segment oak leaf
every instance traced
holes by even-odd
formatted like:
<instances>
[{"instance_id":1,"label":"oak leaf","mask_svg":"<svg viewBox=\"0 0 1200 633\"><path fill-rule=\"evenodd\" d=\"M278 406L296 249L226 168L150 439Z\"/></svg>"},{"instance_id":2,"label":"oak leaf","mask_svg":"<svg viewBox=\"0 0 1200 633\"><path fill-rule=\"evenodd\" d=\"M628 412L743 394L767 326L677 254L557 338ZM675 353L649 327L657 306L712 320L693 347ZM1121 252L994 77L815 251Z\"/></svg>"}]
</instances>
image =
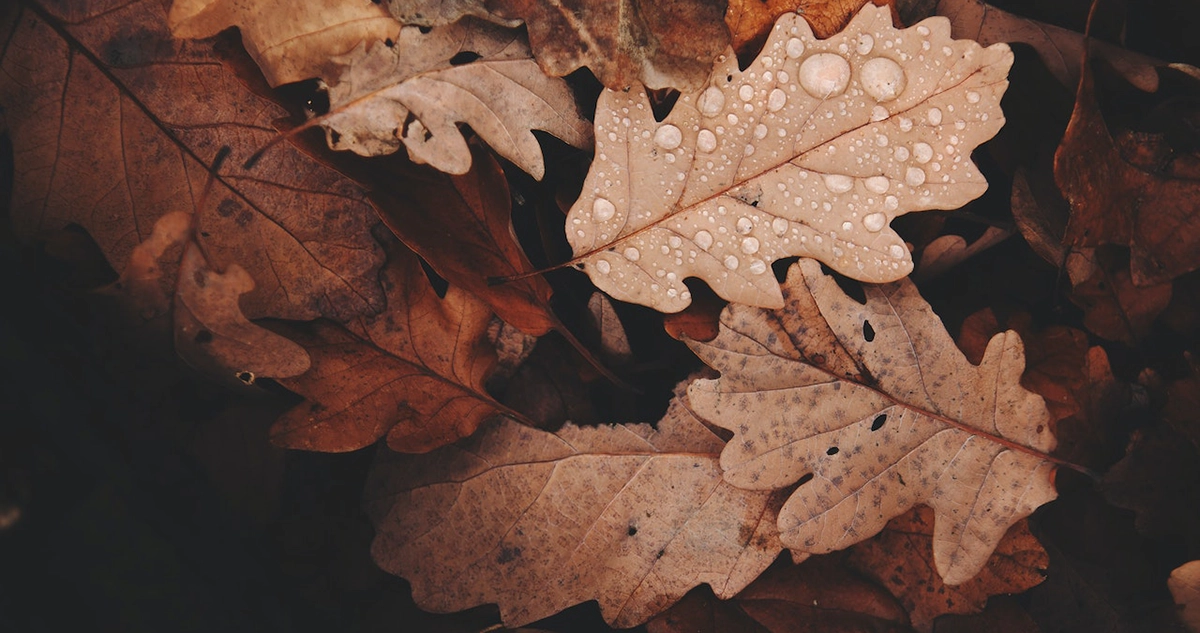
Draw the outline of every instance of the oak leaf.
<instances>
[{"instance_id":1,"label":"oak leaf","mask_svg":"<svg viewBox=\"0 0 1200 633\"><path fill-rule=\"evenodd\" d=\"M702 418L736 433L720 457L725 480L749 489L774 489L801 483L779 514L782 543L794 551L821 553L846 548L879 532L889 519L920 503L935 510L934 562L945 584L961 585L980 571L1009 526L1055 496L1052 464L1046 455L1055 445L1044 400L1018 386L1025 360L1020 338L1010 330L991 339L980 366L969 364L910 281L864 287L866 305L851 300L813 260L802 260L789 271L783 310L771 311L733 304L722 315L722 333L711 343L690 343L693 350L722 377L694 382L688 391L693 410Z\"/></svg>"},{"instance_id":2,"label":"oak leaf","mask_svg":"<svg viewBox=\"0 0 1200 633\"><path fill-rule=\"evenodd\" d=\"M656 121L643 90L603 92L596 112L596 156L579 200L572 208L565 228L577 259L596 285L616 299L641 303L664 312L679 312L691 301L684 279L698 276L729 301L765 307L782 306L779 286L770 271L774 260L795 255L814 257L843 273L866 282L898 280L912 270L912 260L901 238L888 226L892 218L914 210L957 208L986 190L986 182L969 158L972 150L995 133L1004 121L999 105L1012 55L1005 44L983 49L971 41L950 40L948 21L936 17L904 30L893 30L888 9L867 5L837 37L817 41L800 15L780 17L760 56L743 72L731 52L720 59L705 89L682 95L664 121Z\"/></svg>"},{"instance_id":3,"label":"oak leaf","mask_svg":"<svg viewBox=\"0 0 1200 633\"><path fill-rule=\"evenodd\" d=\"M983 610L990 596L1023 592L1043 581L1049 558L1024 521L1020 521L1004 535L979 575L960 585L948 586L938 577L930 563L933 544L933 513L928 508L920 507L890 521L885 529L873 538L857 545L851 550L849 564L878 581L902 602L916 631L928 632L934 629L934 619L943 614L977 613Z\"/></svg>"},{"instance_id":4,"label":"oak leaf","mask_svg":"<svg viewBox=\"0 0 1200 633\"><path fill-rule=\"evenodd\" d=\"M233 25L238 27L245 47L272 86L314 78L329 78L339 70L334 58L350 52L361 42L381 42L396 36L402 26L384 8L375 3L338 0L314 0L297 3L286 0L173 0L167 20L173 36L185 39L200 39L210 37Z\"/></svg>"},{"instance_id":5,"label":"oak leaf","mask_svg":"<svg viewBox=\"0 0 1200 633\"><path fill-rule=\"evenodd\" d=\"M716 458L724 442L688 413L684 404L677 398L655 429L648 425L579 427L569 424L553 435L500 417L467 441L421 456L382 455L368 484L366 502L377 528L372 554L379 566L410 581L417 606L435 612L449 612L487 603L498 603L505 626L517 627L586 600L598 600L603 618L615 627L635 626L670 606L694 586L707 582L722 599L732 597L770 565L780 551L774 514L781 496L771 491L745 491L723 482Z\"/></svg>"},{"instance_id":6,"label":"oak leaf","mask_svg":"<svg viewBox=\"0 0 1200 633\"><path fill-rule=\"evenodd\" d=\"M88 231L117 271L122 272L136 246L149 238L158 219L176 211L194 218L196 238L216 271L237 263L253 277L254 289L238 301L248 318L346 318L379 310L384 300L375 275L384 257L369 232L377 220L360 187L287 146L277 149L250 172L235 165L276 135L272 122L286 113L249 92L206 46L183 46L169 36L162 4L140 1L115 7L95 2L73 3L60 14L34 5L22 9L0 61L0 100L11 136L16 168L11 220L19 238L76 224ZM208 166L223 145L231 145L233 158L216 175L209 196L200 196L210 175Z\"/></svg>"},{"instance_id":7,"label":"oak leaf","mask_svg":"<svg viewBox=\"0 0 1200 633\"><path fill-rule=\"evenodd\" d=\"M782 15L792 12L802 15L811 27L815 36L822 39L830 37L842 30L858 10L869 1L878 6L895 6L893 0L730 0L724 19L731 33L731 47L740 54L763 42L777 19Z\"/></svg>"},{"instance_id":8,"label":"oak leaf","mask_svg":"<svg viewBox=\"0 0 1200 633\"><path fill-rule=\"evenodd\" d=\"M393 153L403 144L413 160L455 175L467 172L472 156L458 124L466 123L493 149L539 180L545 172L541 149L531 130L541 129L579 148L591 143L591 127L580 115L573 96L563 79L547 77L534 62L519 32L469 18L450 25L428 30L406 25L392 41L362 45L337 59L343 66L340 75L327 79L330 111L322 121L331 148L349 150L367 156Z\"/></svg>"},{"instance_id":9,"label":"oak leaf","mask_svg":"<svg viewBox=\"0 0 1200 633\"><path fill-rule=\"evenodd\" d=\"M1176 604L1182 607L1179 612L1179 618L1191 633L1200 632L1200 561L1191 561L1173 570L1167 582L1171 594Z\"/></svg>"},{"instance_id":10,"label":"oak leaf","mask_svg":"<svg viewBox=\"0 0 1200 633\"><path fill-rule=\"evenodd\" d=\"M532 49L542 69L550 76L564 76L586 65L610 89L623 90L638 82L651 88L693 89L707 77L713 59L729 44L729 34L722 19L726 3L713 0L698 0L595 2L587 0L388 0L389 10L405 24L427 26L449 24L468 14L513 27L522 20L526 24Z\"/></svg>"},{"instance_id":11,"label":"oak leaf","mask_svg":"<svg viewBox=\"0 0 1200 633\"><path fill-rule=\"evenodd\" d=\"M428 451L471 434L488 417L507 410L489 396L483 385L497 359L485 336L492 315L485 305L465 292L452 286L441 299L430 285L415 255L395 242L382 278L387 292L387 309L379 315L357 319L346 327L323 321L306 324L273 323L270 327L304 347L312 358L312 367L307 373L278 382L308 399L280 417L271 430L271 440L282 447L331 452L351 451L368 445L386 435L390 449L408 452Z\"/></svg>"}]
</instances>

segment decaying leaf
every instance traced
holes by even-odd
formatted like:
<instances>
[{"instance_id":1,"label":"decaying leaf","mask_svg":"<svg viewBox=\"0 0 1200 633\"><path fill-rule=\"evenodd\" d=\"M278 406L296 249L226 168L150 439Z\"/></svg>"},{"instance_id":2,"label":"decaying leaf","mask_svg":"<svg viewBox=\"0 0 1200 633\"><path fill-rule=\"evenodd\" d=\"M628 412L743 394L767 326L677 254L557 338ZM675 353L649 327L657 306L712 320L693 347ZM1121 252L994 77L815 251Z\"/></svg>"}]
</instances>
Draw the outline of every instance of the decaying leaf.
<instances>
[{"instance_id":1,"label":"decaying leaf","mask_svg":"<svg viewBox=\"0 0 1200 633\"><path fill-rule=\"evenodd\" d=\"M380 315L351 322L349 330L333 323L274 324L270 327L304 347L312 359L312 368L302 375L279 382L308 399L280 417L271 430L271 441L283 447L330 452L350 451L367 446L386 434L390 449L408 452L428 451L471 434L486 418L506 410L489 396L483 386L497 358L485 335L492 315L485 305L457 288L449 288L444 299L439 299L427 280L415 255L395 243L383 279L387 293L387 310Z\"/></svg>"},{"instance_id":2,"label":"decaying leaf","mask_svg":"<svg viewBox=\"0 0 1200 633\"><path fill-rule=\"evenodd\" d=\"M1074 282L1070 297L1071 301L1084 310L1084 327L1101 338L1135 345L1147 335L1158 316L1169 305L1173 291L1170 282L1138 286L1129 271L1128 254L1114 247L1106 246L1094 249L1083 249L1067 260L1073 277L1087 275L1084 279Z\"/></svg>"},{"instance_id":3,"label":"decaying leaf","mask_svg":"<svg viewBox=\"0 0 1200 633\"><path fill-rule=\"evenodd\" d=\"M731 47L740 54L765 40L776 20L787 13L794 12L804 17L812 29L815 36L822 39L830 37L842 30L858 10L869 1L878 6L894 6L893 0L730 0L724 17L731 34Z\"/></svg>"},{"instance_id":4,"label":"decaying leaf","mask_svg":"<svg viewBox=\"0 0 1200 633\"><path fill-rule=\"evenodd\" d=\"M1002 538L978 576L960 585L948 587L934 571L930 561L933 549L934 516L929 508L919 507L887 523L887 527L875 537L856 546L851 551L850 564L872 577L889 589L903 604L915 629L926 633L933 630L934 619L943 614L977 613L985 607L988 598L994 595L1023 592L1043 581L1049 558L1024 521L1017 522Z\"/></svg>"},{"instance_id":5,"label":"decaying leaf","mask_svg":"<svg viewBox=\"0 0 1200 633\"><path fill-rule=\"evenodd\" d=\"M938 14L950 18L954 36L974 39L984 46L999 42L1028 44L1036 51L1050 72L1069 89L1075 89L1079 82L1080 61L1086 50L1105 60L1130 83L1147 92L1157 91L1159 79L1155 68L1167 66L1165 62L1097 40L1089 40L1083 34L1049 24L1021 17L990 5L980 0L940 0L936 10Z\"/></svg>"},{"instance_id":6,"label":"decaying leaf","mask_svg":"<svg viewBox=\"0 0 1200 633\"><path fill-rule=\"evenodd\" d=\"M813 557L798 565L777 563L731 600L719 601L703 587L694 590L672 608L646 624L649 633L742 633L750 631L758 633L885 633L909 631L907 615L894 598L877 585L850 571L838 561L823 557Z\"/></svg>"},{"instance_id":7,"label":"decaying leaf","mask_svg":"<svg viewBox=\"0 0 1200 633\"><path fill-rule=\"evenodd\" d=\"M1179 613L1180 620L1194 633L1200 632L1200 561L1192 561L1173 570L1168 580L1168 586L1176 604L1181 605L1182 609Z\"/></svg>"},{"instance_id":8,"label":"decaying leaf","mask_svg":"<svg viewBox=\"0 0 1200 633\"><path fill-rule=\"evenodd\" d=\"M722 599L732 597L769 566L780 550L774 519L781 496L770 491L744 491L723 481L716 459L724 442L689 414L679 395L655 430L648 425L580 427L569 424L553 435L500 418L465 442L422 456L381 455L368 486L367 504L378 529L372 553L379 566L410 581L417 604L428 611L447 612L487 603L498 603L505 626L514 627L545 617L576 603L597 599L605 620L617 627L635 626L668 607L696 585L707 582Z\"/></svg>"},{"instance_id":9,"label":"decaying leaf","mask_svg":"<svg viewBox=\"0 0 1200 633\"><path fill-rule=\"evenodd\" d=\"M965 239L958 235L944 235L930 242L923 250L914 277L917 282L935 278L977 254L999 244L1012 235L1013 231L990 225L982 235L968 245Z\"/></svg>"},{"instance_id":10,"label":"decaying leaf","mask_svg":"<svg viewBox=\"0 0 1200 633\"><path fill-rule=\"evenodd\" d=\"M963 584L981 570L1008 527L1054 497L1053 465L1045 456L1055 445L1044 400L1017 385L1025 365L1020 337L1008 330L992 339L979 366L969 364L910 281L864 287L868 303L861 305L843 293L814 260L802 260L789 271L783 310L771 311L733 304L722 315L722 333L711 343L691 343L692 350L721 374L721 379L695 381L688 391L693 410L702 418L736 433L720 457L725 480L748 489L774 489L801 483L779 514L782 543L795 551L821 553L842 549L878 533L889 519L920 503L935 510L934 561L939 574L947 585Z\"/></svg>"},{"instance_id":11,"label":"decaying leaf","mask_svg":"<svg viewBox=\"0 0 1200 633\"><path fill-rule=\"evenodd\" d=\"M232 26L238 27L245 47L258 65L271 86L315 78L331 79L339 70L334 57L348 53L362 42L381 42L396 36L402 26L378 3L337 0L307 0L303 2L291 2L287 0L173 0L168 18L172 35L185 39L209 38Z\"/></svg>"},{"instance_id":12,"label":"decaying leaf","mask_svg":"<svg viewBox=\"0 0 1200 633\"><path fill-rule=\"evenodd\" d=\"M377 221L364 193L350 181L287 147L277 149L250 172L236 165L276 135L271 122L286 112L251 94L206 46L183 45L170 39L162 3L138 1L116 6L82 1L43 12L23 9L0 60L0 101L13 144L15 171L12 222L21 238L76 223L87 230L119 273L126 266L135 247L149 238L159 218L176 211L194 217L196 237L217 271L237 262L253 277L254 289L239 301L247 317L310 319L322 316L343 319L380 310L384 299L375 274L384 256L369 231ZM219 171L202 209L197 207L210 174L207 167L224 144L232 147L232 159Z\"/></svg>"},{"instance_id":13,"label":"decaying leaf","mask_svg":"<svg viewBox=\"0 0 1200 633\"><path fill-rule=\"evenodd\" d=\"M600 350L607 361L618 365L630 362L633 358L633 352L624 328L610 300L601 293L593 293L588 303L588 311L594 326L599 334Z\"/></svg>"},{"instance_id":14,"label":"decaying leaf","mask_svg":"<svg viewBox=\"0 0 1200 633\"><path fill-rule=\"evenodd\" d=\"M777 308L783 303L770 263L791 255L813 257L854 278L877 283L901 278L913 269L904 241L888 226L892 217L915 210L956 208L984 192L987 183L970 160L970 152L1004 123L999 104L1013 56L1004 44L983 50L974 42L950 39L948 21L936 17L904 30L892 29L890 11L868 4L839 36L817 41L802 18L794 13L780 18L759 57L743 72L731 52L721 58L704 90L682 95L662 123L656 121L643 91L603 92L596 114L596 156L578 202L572 208L565 228L577 259L596 285L616 299L641 303L665 312L680 312L691 300L683 278L699 277L730 302Z\"/></svg>"},{"instance_id":15,"label":"decaying leaf","mask_svg":"<svg viewBox=\"0 0 1200 633\"><path fill-rule=\"evenodd\" d=\"M1074 246L1125 245L1131 248L1132 281L1140 287L1168 281L1200 266L1200 180L1176 178L1146 171L1127 161L1113 140L1097 103L1093 75L1088 65L1080 81L1071 120L1055 155L1054 166L1055 179L1072 209L1064 241Z\"/></svg>"},{"instance_id":16,"label":"decaying leaf","mask_svg":"<svg viewBox=\"0 0 1200 633\"><path fill-rule=\"evenodd\" d=\"M577 147L585 147L591 141L590 126L579 115L573 96L563 80L545 76L534 62L519 32L467 18L457 23L433 29L404 27L394 39L383 43L364 44L337 60L345 66L340 75L329 80L330 113L323 121L330 147L370 156L395 152L403 143L412 159L452 174L466 173L472 156L457 124L466 123L497 152L540 180L545 170L540 146L530 130L541 129Z\"/></svg>"},{"instance_id":17,"label":"decaying leaf","mask_svg":"<svg viewBox=\"0 0 1200 633\"><path fill-rule=\"evenodd\" d=\"M707 77L713 59L728 45L729 35L722 20L726 3L714 0L697 0L596 2L583 0L388 0L389 10L405 24L434 26L451 23L466 15L481 17L508 26L524 20L528 29L530 44L543 70L551 76L564 76L586 65L607 87L616 90L627 89L636 82L652 88L693 89Z\"/></svg>"}]
</instances>

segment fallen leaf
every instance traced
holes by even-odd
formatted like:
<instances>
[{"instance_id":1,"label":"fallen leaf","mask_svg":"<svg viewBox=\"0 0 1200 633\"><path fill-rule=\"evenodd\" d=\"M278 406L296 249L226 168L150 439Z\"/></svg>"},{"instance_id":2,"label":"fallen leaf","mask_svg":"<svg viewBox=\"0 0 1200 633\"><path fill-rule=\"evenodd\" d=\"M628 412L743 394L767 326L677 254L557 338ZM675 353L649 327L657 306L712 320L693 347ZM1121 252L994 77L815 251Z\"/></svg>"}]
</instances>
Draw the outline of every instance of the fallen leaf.
<instances>
[{"instance_id":1,"label":"fallen leaf","mask_svg":"<svg viewBox=\"0 0 1200 633\"><path fill-rule=\"evenodd\" d=\"M793 12L803 16L810 26L815 36L822 39L830 37L842 30L858 10L869 1L878 6L895 7L893 0L730 0L725 15L725 21L730 30L732 47L739 54L753 49L764 41L775 22L780 16Z\"/></svg>"},{"instance_id":2,"label":"fallen leaf","mask_svg":"<svg viewBox=\"0 0 1200 633\"><path fill-rule=\"evenodd\" d=\"M237 264L232 264L222 273L212 270L198 246L193 242L185 247L179 269L179 277L174 299L174 336L176 352L192 366L227 379L251 384L258 377L281 379L301 375L310 368L310 360L303 348L289 340L250 322L243 313L238 303L239 297L253 290L254 282L251 276Z\"/></svg>"},{"instance_id":3,"label":"fallen leaf","mask_svg":"<svg viewBox=\"0 0 1200 633\"><path fill-rule=\"evenodd\" d=\"M889 10L867 5L840 35L817 41L802 18L794 14L781 17L760 56L743 72L731 52L720 59L706 89L682 95L662 123L656 121L643 91L603 92L596 114L596 159L565 227L577 259L596 285L616 299L640 303L664 312L679 312L692 297L682 280L697 276L730 302L777 308L783 304L770 263L791 255L814 257L843 273L864 281L881 282L903 278L913 267L903 240L887 225L893 217L914 210L958 207L984 192L987 183L969 159L971 150L997 131L1004 120L998 104L1013 57L1005 45L982 50L975 42L950 40L945 19L930 19L902 32L892 28Z\"/></svg>"},{"instance_id":4,"label":"fallen leaf","mask_svg":"<svg viewBox=\"0 0 1200 633\"><path fill-rule=\"evenodd\" d=\"M371 156L395 152L403 144L413 160L456 175L468 172L472 156L458 124L466 124L500 154L540 181L545 172L541 149L531 130L543 130L579 148L591 143L590 125L581 117L572 94L563 80L545 76L534 62L519 32L471 19L428 30L409 25L386 43L363 44L337 60L344 65L341 74L328 80L329 113L320 119L331 148Z\"/></svg>"},{"instance_id":5,"label":"fallen leaf","mask_svg":"<svg viewBox=\"0 0 1200 633\"><path fill-rule=\"evenodd\" d=\"M588 303L588 310L594 326L599 334L600 350L602 355L608 362L618 365L629 363L633 358L633 352L624 328L610 300L601 293L593 293Z\"/></svg>"},{"instance_id":6,"label":"fallen leaf","mask_svg":"<svg viewBox=\"0 0 1200 633\"><path fill-rule=\"evenodd\" d=\"M1157 91L1159 79L1156 68L1168 66L1165 62L1094 39L1090 40L1080 33L1013 14L979 0L939 0L936 12L950 19L954 36L973 39L985 46L1000 42L1027 44L1035 50L1049 71L1067 88L1072 89L1079 85L1079 67L1085 51L1085 42L1090 53L1106 61L1129 82L1145 92Z\"/></svg>"},{"instance_id":7,"label":"fallen leaf","mask_svg":"<svg viewBox=\"0 0 1200 633\"><path fill-rule=\"evenodd\" d=\"M1136 512L1136 531L1152 538L1182 538L1192 547L1200 546L1200 516L1193 510L1200 505L1200 451L1183 435L1169 426L1159 425L1134 438L1125 457L1106 472L1102 481L1102 490L1107 501L1114 506Z\"/></svg>"},{"instance_id":8,"label":"fallen leaf","mask_svg":"<svg viewBox=\"0 0 1200 633\"><path fill-rule=\"evenodd\" d=\"M670 336L678 340L690 339L700 341L712 341L719 333L719 322L720 314L728 302L722 299L706 286L700 285L693 294L692 301L683 311L663 315L664 329Z\"/></svg>"},{"instance_id":9,"label":"fallen leaf","mask_svg":"<svg viewBox=\"0 0 1200 633\"><path fill-rule=\"evenodd\" d=\"M334 58L350 52L362 42L380 42L396 36L402 26L379 3L315 0L298 3L285 0L173 0L168 18L172 35L184 39L201 39L211 37L229 27L238 26L242 41L272 87L312 78L330 79L340 70Z\"/></svg>"},{"instance_id":10,"label":"fallen leaf","mask_svg":"<svg viewBox=\"0 0 1200 633\"><path fill-rule=\"evenodd\" d=\"M1196 448L1200 450L1200 406L1200 376L1194 367L1191 375L1172 382L1167 389L1167 400L1163 412L1163 420L1177 431L1188 438Z\"/></svg>"},{"instance_id":11,"label":"fallen leaf","mask_svg":"<svg viewBox=\"0 0 1200 633\"><path fill-rule=\"evenodd\" d=\"M726 3L712 0L674 0L665 3L642 0L611 2L528 0L388 0L389 9L402 23L429 27L451 23L466 15L473 15L511 26L518 20L526 23L532 49L542 69L550 76L564 76L586 65L608 87L615 90L629 89L636 82L653 89L666 88L690 89L704 82L714 58L727 46L729 35L722 18Z\"/></svg>"},{"instance_id":12,"label":"fallen leaf","mask_svg":"<svg viewBox=\"0 0 1200 633\"><path fill-rule=\"evenodd\" d=\"M118 280L101 292L120 296L126 309L147 321L170 313L177 282L182 254L193 234L192 218L188 213L178 211L165 213L156 220L146 239L131 249L129 260Z\"/></svg>"},{"instance_id":13,"label":"fallen leaf","mask_svg":"<svg viewBox=\"0 0 1200 633\"><path fill-rule=\"evenodd\" d=\"M482 303L455 287L448 288L445 298L440 300L427 280L415 255L395 243L383 277L389 305L379 316L359 319L348 329L333 323L320 321L309 324L271 324L272 329L304 347L312 359L312 368L304 374L278 382L308 399L279 418L271 430L271 441L282 447L329 452L351 451L367 446L385 435L390 449L407 452L426 452L471 434L486 418L506 410L488 395L483 385L497 359L485 336L492 315Z\"/></svg>"},{"instance_id":14,"label":"fallen leaf","mask_svg":"<svg viewBox=\"0 0 1200 633\"><path fill-rule=\"evenodd\" d=\"M1087 260L1087 264L1068 262L1074 276L1081 276L1090 269L1090 275L1074 285L1069 296L1070 300L1084 310L1084 327L1101 338L1136 345L1149 333L1157 317L1170 304L1173 289L1169 282L1143 286L1138 286L1130 273L1127 256L1109 246L1095 249L1085 249L1077 258Z\"/></svg>"},{"instance_id":15,"label":"fallen leaf","mask_svg":"<svg viewBox=\"0 0 1200 633\"><path fill-rule=\"evenodd\" d=\"M763 571L781 551L774 522L779 494L738 489L723 481L716 461L723 442L688 413L679 396L655 429L648 425L579 427L569 424L553 435L500 417L467 441L424 456L382 455L368 483L367 506L378 527L372 553L379 566L410 581L417 606L435 612L449 612L487 603L498 603L504 624L514 628L587 600L598 600L604 620L621 629L637 625L670 606L694 586L706 582L723 598L732 597Z\"/></svg>"},{"instance_id":16,"label":"fallen leaf","mask_svg":"<svg viewBox=\"0 0 1200 633\"><path fill-rule=\"evenodd\" d=\"M947 586L933 569L931 562L933 547L934 521L933 511L925 507L919 507L890 521L885 529L873 538L857 545L851 550L850 565L880 582L902 602L916 631L927 632L934 630L934 619L941 615L977 613L983 610L990 596L1023 592L1043 581L1049 561L1047 554L1029 530L1025 521L1019 521L1006 533L978 575L967 582L956 586Z\"/></svg>"},{"instance_id":17,"label":"fallen leaf","mask_svg":"<svg viewBox=\"0 0 1200 633\"><path fill-rule=\"evenodd\" d=\"M923 249L920 261L913 276L915 281L925 281L939 276L977 254L1002 242L1012 235L1013 231L990 225L982 235L968 245L965 239L958 235L944 235L932 241Z\"/></svg>"},{"instance_id":18,"label":"fallen leaf","mask_svg":"<svg viewBox=\"0 0 1200 633\"><path fill-rule=\"evenodd\" d=\"M722 377L694 382L688 391L693 410L703 419L735 432L720 458L725 479L733 485L759 490L799 485L779 514L781 540L791 550L816 554L842 549L879 533L888 520L921 503L932 507L936 516L934 563L945 584L962 585L981 570L1008 527L1057 495L1053 483L1054 464L1044 455L1055 447L1044 400L1017 385L1025 365L1021 339L1011 330L993 337L979 366L969 364L910 281L864 287L868 303L861 305L844 294L814 260L802 260L789 271L783 310L773 311L733 304L722 315L722 334L710 343L691 343L691 348Z\"/></svg>"},{"instance_id":19,"label":"fallen leaf","mask_svg":"<svg viewBox=\"0 0 1200 633\"><path fill-rule=\"evenodd\" d=\"M1067 206L1052 183L1042 181L1049 179L1032 179L1024 168L1019 168L1014 175L1010 204L1015 224L1030 247L1044 260L1056 267L1063 267L1069 250L1062 243L1069 211Z\"/></svg>"},{"instance_id":20,"label":"fallen leaf","mask_svg":"<svg viewBox=\"0 0 1200 633\"><path fill-rule=\"evenodd\" d=\"M740 633L746 631L769 633L804 633L816 631L823 633L878 633L908 631L908 616L892 596L878 586L849 571L840 561L822 557L813 557L798 565L778 562L731 600L719 601L703 586L692 591L673 607L646 624L648 633Z\"/></svg>"},{"instance_id":21,"label":"fallen leaf","mask_svg":"<svg viewBox=\"0 0 1200 633\"><path fill-rule=\"evenodd\" d=\"M162 3L139 1L115 6L91 2L47 10L34 5L23 9L0 62L0 99L11 136L16 166L12 218L17 235L26 239L39 232L76 224L88 230L117 272L123 272L135 247L149 238L159 217L181 211L195 218L197 238L217 271L237 262L254 278L254 290L239 301L248 318L312 319L321 316L342 319L379 310L384 300L375 275L383 256L369 230L377 221L364 193L349 180L283 146L249 172L235 165L277 134L271 122L286 113L247 91L205 46L180 45L169 37ZM221 168L202 207L197 208L209 174L207 165L224 145L232 146L234 159Z\"/></svg>"},{"instance_id":22,"label":"fallen leaf","mask_svg":"<svg viewBox=\"0 0 1200 633\"><path fill-rule=\"evenodd\" d=\"M1167 582L1169 590L1177 605L1182 607L1179 613L1179 618L1192 633L1200 632L1200 561L1192 561L1173 570Z\"/></svg>"},{"instance_id":23,"label":"fallen leaf","mask_svg":"<svg viewBox=\"0 0 1200 633\"><path fill-rule=\"evenodd\" d=\"M1098 107L1092 73L1089 65L1081 78L1071 119L1054 159L1055 179L1071 209L1064 242L1076 247L1117 244L1131 247L1132 282L1140 287L1165 282L1200 266L1200 236L1197 232L1200 211L1200 181L1167 177L1145 171L1128 162L1118 149Z\"/></svg>"}]
</instances>

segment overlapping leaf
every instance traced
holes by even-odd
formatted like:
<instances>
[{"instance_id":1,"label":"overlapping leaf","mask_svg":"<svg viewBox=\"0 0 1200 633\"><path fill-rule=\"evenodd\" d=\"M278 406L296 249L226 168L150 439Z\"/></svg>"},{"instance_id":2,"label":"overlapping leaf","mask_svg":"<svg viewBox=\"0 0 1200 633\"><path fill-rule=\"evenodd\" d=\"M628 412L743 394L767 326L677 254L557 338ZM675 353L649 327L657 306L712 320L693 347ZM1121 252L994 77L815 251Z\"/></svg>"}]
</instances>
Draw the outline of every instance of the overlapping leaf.
<instances>
[{"instance_id":1,"label":"overlapping leaf","mask_svg":"<svg viewBox=\"0 0 1200 633\"><path fill-rule=\"evenodd\" d=\"M418 606L441 613L496 602L506 626L513 627L545 617L576 603L595 599L606 620L619 628L637 625L669 606L698 584L707 582L721 598L730 598L763 571L780 551L774 520L780 496L772 492L740 490L723 481L716 458L724 442L696 420L677 399L656 429L646 425L579 427L569 424L554 435L501 418L464 443L421 456L383 455L368 487L367 504L378 528L372 554L381 568L409 579Z\"/></svg>"},{"instance_id":2,"label":"overlapping leaf","mask_svg":"<svg viewBox=\"0 0 1200 633\"><path fill-rule=\"evenodd\" d=\"M675 313L691 301L683 278L697 276L730 301L765 307L782 306L779 287L770 271L774 260L793 255L813 257L854 278L877 283L901 278L913 269L904 241L888 226L894 216L916 210L958 207L984 192L987 184L970 159L970 152L1004 123L999 104L1013 56L1004 44L983 49L973 42L950 39L948 22L936 17L906 30L894 30L889 10L867 5L840 35L817 41L802 18L794 14L779 19L760 56L743 72L732 53L721 58L704 90L683 95L662 122L656 121L643 91L603 93L596 114L596 157L578 202L572 207L565 229L578 259L595 284L614 297Z\"/></svg>"},{"instance_id":3,"label":"overlapping leaf","mask_svg":"<svg viewBox=\"0 0 1200 633\"><path fill-rule=\"evenodd\" d=\"M802 260L790 270L784 309L773 311L732 304L722 315L722 333L711 343L691 343L694 352L723 374L720 379L695 381L688 391L693 410L701 417L735 432L720 459L726 481L749 489L774 489L802 482L780 512L780 533L785 546L797 551L819 553L841 549L874 535L892 518L921 503L935 510L934 562L946 584L963 584L980 570L1009 526L1055 496L1052 465L1043 455L1055 445L1044 400L1017 385L1025 364L1021 341L1014 332L1001 333L991 340L979 367L967 361L910 282L865 287L867 303L863 306L844 294L813 260Z\"/></svg>"}]
</instances>

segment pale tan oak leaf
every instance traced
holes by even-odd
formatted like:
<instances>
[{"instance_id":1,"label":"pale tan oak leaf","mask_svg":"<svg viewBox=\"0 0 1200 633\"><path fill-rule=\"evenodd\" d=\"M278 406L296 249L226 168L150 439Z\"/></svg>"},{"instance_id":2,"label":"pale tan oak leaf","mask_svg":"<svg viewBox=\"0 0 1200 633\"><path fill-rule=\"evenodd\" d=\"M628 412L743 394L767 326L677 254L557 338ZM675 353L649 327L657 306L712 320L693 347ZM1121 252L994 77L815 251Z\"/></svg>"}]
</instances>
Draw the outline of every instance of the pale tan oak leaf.
<instances>
[{"instance_id":1,"label":"pale tan oak leaf","mask_svg":"<svg viewBox=\"0 0 1200 633\"><path fill-rule=\"evenodd\" d=\"M867 5L838 36L818 41L800 15L788 14L778 20L758 58L743 71L731 52L720 59L705 88L682 96L662 122L656 121L644 91L603 92L595 118L596 155L579 200L571 209L565 228L577 259L596 285L616 299L640 303L664 312L681 312L692 300L683 279L697 276L730 302L777 308L783 303L770 263L788 256L814 257L846 275L866 282L886 282L905 277L914 266L903 241L888 225L894 217L913 211L957 208L983 193L988 185L969 157L974 148L995 134L1005 120L999 105L1013 57L1006 44L983 48L971 41L950 39L948 20L933 17L903 31L892 28L889 9Z\"/></svg>"},{"instance_id":2,"label":"pale tan oak leaf","mask_svg":"<svg viewBox=\"0 0 1200 633\"><path fill-rule=\"evenodd\" d=\"M843 549L877 534L890 519L921 503L934 509L933 554L937 571L947 585L961 584L979 573L1008 527L1057 495L1053 483L1054 463L1045 455L1056 446L1044 400L1019 385L1025 357L1020 338L1012 330L993 336L978 367L970 363L955 345L938 318L909 281L864 286L865 306L846 295L815 261L806 259L793 266L785 284L783 309L773 311L733 304L722 314L720 335L710 343L690 342L692 349L722 377L694 382L687 391L693 411L703 419L735 432L720 459L726 482L749 489L770 490L799 485L780 511L779 528L785 547L813 554Z\"/></svg>"},{"instance_id":3,"label":"pale tan oak leaf","mask_svg":"<svg viewBox=\"0 0 1200 633\"><path fill-rule=\"evenodd\" d=\"M330 147L369 156L393 153L403 145L412 159L451 174L466 174L471 164L471 153L457 124L466 123L497 152L540 181L545 171L542 153L532 129L543 130L578 148L591 144L591 125L582 118L570 89L562 79L545 76L533 60L527 44L517 31L469 18L450 25L429 29L405 26L394 40L370 46L363 45L338 59L344 70L329 82L330 113L323 121Z\"/></svg>"},{"instance_id":4,"label":"pale tan oak leaf","mask_svg":"<svg viewBox=\"0 0 1200 633\"><path fill-rule=\"evenodd\" d=\"M505 625L513 629L584 601L597 600L604 619L615 627L634 627L669 607L696 585L707 582L720 598L731 598L768 567L781 550L775 525L781 492L741 490L722 480L718 457L724 442L686 411L681 388L657 430L647 424L585 427L568 424L553 435L500 417L466 440L424 455L381 454L366 488L366 504L378 531L371 552L382 569L404 577L412 584L414 601L425 611L450 612L488 603L498 604Z\"/></svg>"}]
</instances>

